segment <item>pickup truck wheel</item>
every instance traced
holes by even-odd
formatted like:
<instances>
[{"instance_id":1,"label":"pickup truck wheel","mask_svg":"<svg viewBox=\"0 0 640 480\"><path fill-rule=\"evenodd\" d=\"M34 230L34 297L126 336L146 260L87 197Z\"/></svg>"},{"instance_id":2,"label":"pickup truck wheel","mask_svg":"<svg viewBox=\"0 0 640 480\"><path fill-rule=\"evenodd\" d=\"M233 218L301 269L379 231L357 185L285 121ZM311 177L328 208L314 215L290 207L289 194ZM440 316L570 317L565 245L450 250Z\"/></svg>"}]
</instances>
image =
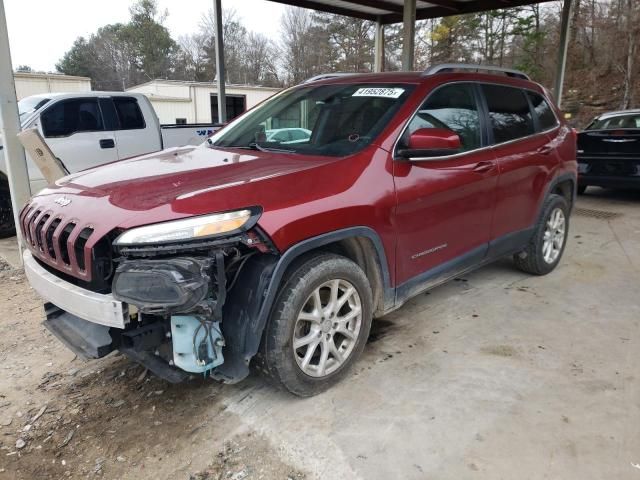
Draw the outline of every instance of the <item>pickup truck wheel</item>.
<instances>
[{"instance_id":1,"label":"pickup truck wheel","mask_svg":"<svg viewBox=\"0 0 640 480\"><path fill-rule=\"evenodd\" d=\"M586 191L588 187L589 186L583 185L579 185L577 188L577 194L579 195L583 195Z\"/></svg>"},{"instance_id":2,"label":"pickup truck wheel","mask_svg":"<svg viewBox=\"0 0 640 480\"><path fill-rule=\"evenodd\" d=\"M517 267L525 272L537 275L544 275L552 271L558 264L565 248L569 225L569 208L565 199L561 195L552 194L546 200L543 206L543 213L536 227L535 232L530 242L524 250L513 257Z\"/></svg>"},{"instance_id":3,"label":"pickup truck wheel","mask_svg":"<svg viewBox=\"0 0 640 480\"><path fill-rule=\"evenodd\" d=\"M0 183L0 238L6 238L15 235L15 225L8 183L4 179Z\"/></svg>"},{"instance_id":4,"label":"pickup truck wheel","mask_svg":"<svg viewBox=\"0 0 640 480\"><path fill-rule=\"evenodd\" d=\"M372 314L372 293L367 277L357 264L341 256L330 254L320 254L308 258L294 269L279 293L263 339L261 357L263 369L271 379L298 396L311 396L323 391L340 380L363 351L370 330Z\"/></svg>"}]
</instances>

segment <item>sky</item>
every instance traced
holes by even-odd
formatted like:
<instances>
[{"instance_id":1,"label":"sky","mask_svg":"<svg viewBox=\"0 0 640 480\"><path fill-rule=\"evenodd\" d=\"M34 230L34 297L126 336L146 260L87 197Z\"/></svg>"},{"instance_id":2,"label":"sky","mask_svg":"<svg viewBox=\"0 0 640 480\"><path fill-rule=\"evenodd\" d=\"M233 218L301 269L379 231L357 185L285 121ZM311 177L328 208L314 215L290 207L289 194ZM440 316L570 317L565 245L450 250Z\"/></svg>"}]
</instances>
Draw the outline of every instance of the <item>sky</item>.
<instances>
[{"instance_id":1,"label":"sky","mask_svg":"<svg viewBox=\"0 0 640 480\"><path fill-rule=\"evenodd\" d=\"M55 71L55 65L70 47L78 36L88 36L102 26L107 24L127 21L129 17L129 7L135 0L4 0L10 43L12 62L14 69L19 65L27 65L37 71ZM285 7L280 4L264 0L222 0L222 9L234 8L247 30L259 32L277 39L281 15ZM160 11L168 10L168 15L165 23L174 38L197 31L202 15L213 6L213 0L158 0Z\"/></svg>"}]
</instances>

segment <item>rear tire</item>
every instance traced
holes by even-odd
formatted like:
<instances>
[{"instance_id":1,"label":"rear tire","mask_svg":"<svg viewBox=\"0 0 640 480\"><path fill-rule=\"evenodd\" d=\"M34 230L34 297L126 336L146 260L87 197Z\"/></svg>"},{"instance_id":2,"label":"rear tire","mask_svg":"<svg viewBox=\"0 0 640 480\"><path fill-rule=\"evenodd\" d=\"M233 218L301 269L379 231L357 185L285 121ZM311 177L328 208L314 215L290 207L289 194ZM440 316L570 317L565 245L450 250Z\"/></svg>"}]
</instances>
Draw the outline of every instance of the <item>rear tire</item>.
<instances>
[{"instance_id":1,"label":"rear tire","mask_svg":"<svg viewBox=\"0 0 640 480\"><path fill-rule=\"evenodd\" d=\"M535 228L535 232L529 243L524 250L513 256L516 267L525 272L537 275L544 275L555 269L563 254L568 234L569 224L569 207L564 197L554 194L550 194L544 203L541 216Z\"/></svg>"},{"instance_id":2,"label":"rear tire","mask_svg":"<svg viewBox=\"0 0 640 480\"><path fill-rule=\"evenodd\" d=\"M578 195L582 195L585 194L586 190L587 190L588 186L584 185L579 185L577 188L577 193Z\"/></svg>"},{"instance_id":3,"label":"rear tire","mask_svg":"<svg viewBox=\"0 0 640 480\"><path fill-rule=\"evenodd\" d=\"M8 182L4 179L0 181L0 238L7 238L15 235L16 231L12 208L11 200Z\"/></svg>"},{"instance_id":4,"label":"rear tire","mask_svg":"<svg viewBox=\"0 0 640 480\"><path fill-rule=\"evenodd\" d=\"M264 373L277 384L296 395L305 397L315 395L327 389L342 379L361 354L369 335L372 317L372 293L367 277L359 266L347 258L332 254L313 254L294 267L281 288L274 305L273 312L266 327L261 349L257 359Z\"/></svg>"}]
</instances>

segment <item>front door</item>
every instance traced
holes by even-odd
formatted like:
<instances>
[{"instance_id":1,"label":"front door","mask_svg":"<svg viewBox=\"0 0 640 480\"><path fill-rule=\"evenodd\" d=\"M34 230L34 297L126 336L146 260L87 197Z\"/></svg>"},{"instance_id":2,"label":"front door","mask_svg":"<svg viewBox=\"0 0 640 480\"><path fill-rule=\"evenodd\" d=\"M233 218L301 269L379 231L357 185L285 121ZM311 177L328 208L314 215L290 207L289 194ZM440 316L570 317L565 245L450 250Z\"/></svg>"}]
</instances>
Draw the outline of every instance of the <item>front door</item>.
<instances>
[{"instance_id":1,"label":"front door","mask_svg":"<svg viewBox=\"0 0 640 480\"><path fill-rule=\"evenodd\" d=\"M398 144L399 149L406 145L410 133L420 128L447 128L458 134L463 147L458 154L442 157L394 161L394 174L397 196L395 223L397 234L397 261L398 297L411 296L426 287L481 261L484 257L490 240L490 230L495 204L495 194L498 172L493 152L484 147L487 141L479 103L479 90L472 83L456 83L440 87L429 95L409 124Z\"/></svg>"},{"instance_id":2,"label":"front door","mask_svg":"<svg viewBox=\"0 0 640 480\"><path fill-rule=\"evenodd\" d=\"M75 98L62 100L51 105L40 115L40 128L47 144L55 156L60 159L68 170L72 173L82 170L118 160L118 155L115 132L106 130L98 99L94 98Z\"/></svg>"}]
</instances>

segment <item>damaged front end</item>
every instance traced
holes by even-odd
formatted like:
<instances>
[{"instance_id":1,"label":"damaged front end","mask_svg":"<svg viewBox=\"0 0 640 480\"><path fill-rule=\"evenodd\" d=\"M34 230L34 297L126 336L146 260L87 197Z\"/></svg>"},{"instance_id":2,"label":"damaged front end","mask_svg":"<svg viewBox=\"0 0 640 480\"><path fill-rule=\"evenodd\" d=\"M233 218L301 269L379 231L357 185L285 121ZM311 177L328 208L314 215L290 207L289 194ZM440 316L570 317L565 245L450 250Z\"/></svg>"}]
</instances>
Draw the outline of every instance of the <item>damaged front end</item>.
<instances>
[{"instance_id":1,"label":"damaged front end","mask_svg":"<svg viewBox=\"0 0 640 480\"><path fill-rule=\"evenodd\" d=\"M251 315L258 312L278 257L276 251L266 236L256 225L257 217L223 236L216 235L182 241L137 243L113 241L114 264L110 293L114 299L128 306L128 317L123 329L87 322L50 304L46 307L48 329L77 354L90 358L100 358L115 350L119 351L148 368L157 375L171 382L179 382L194 374L203 374L232 384L247 376L249 362L256 349L251 337L259 329L251 323Z\"/></svg>"}]
</instances>

